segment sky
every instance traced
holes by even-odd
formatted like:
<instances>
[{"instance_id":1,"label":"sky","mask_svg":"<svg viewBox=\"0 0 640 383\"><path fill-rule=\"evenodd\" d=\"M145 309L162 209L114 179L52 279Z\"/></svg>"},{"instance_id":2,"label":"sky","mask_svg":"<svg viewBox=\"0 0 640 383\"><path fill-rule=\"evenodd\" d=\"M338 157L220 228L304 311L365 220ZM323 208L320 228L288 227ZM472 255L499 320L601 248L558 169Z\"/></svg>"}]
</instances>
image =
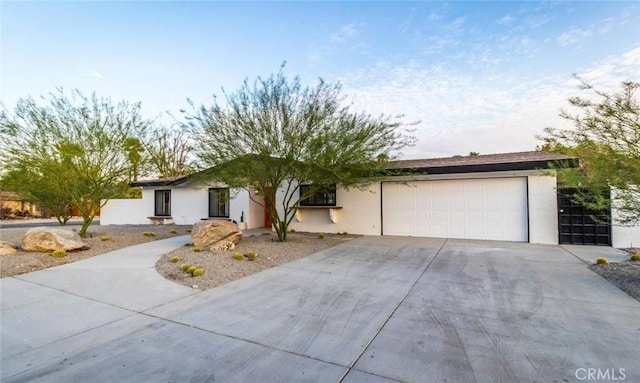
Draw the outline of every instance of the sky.
<instances>
[{"instance_id":1,"label":"sky","mask_svg":"<svg viewBox=\"0 0 640 383\"><path fill-rule=\"evenodd\" d=\"M0 99L11 111L19 98L44 96L60 87L141 104L144 116L168 122L167 111L178 117L190 98L197 105L211 105L214 94L238 89L244 80L271 76L286 60L285 73L290 77L299 76L303 83L313 87L319 79L341 83L346 102L355 110L372 114L403 115L418 140L414 146L403 149L401 158L428 158L467 154L472 151L484 154L534 150L545 127L570 127L570 123L557 116L569 97L585 95L572 75L576 73L604 91L616 91L624 80L640 81L640 3L619 1L561 2L472 1L372 2L360 1L302 2L128 1L108 2L21 2L3 0L0 4Z\"/></svg>"}]
</instances>

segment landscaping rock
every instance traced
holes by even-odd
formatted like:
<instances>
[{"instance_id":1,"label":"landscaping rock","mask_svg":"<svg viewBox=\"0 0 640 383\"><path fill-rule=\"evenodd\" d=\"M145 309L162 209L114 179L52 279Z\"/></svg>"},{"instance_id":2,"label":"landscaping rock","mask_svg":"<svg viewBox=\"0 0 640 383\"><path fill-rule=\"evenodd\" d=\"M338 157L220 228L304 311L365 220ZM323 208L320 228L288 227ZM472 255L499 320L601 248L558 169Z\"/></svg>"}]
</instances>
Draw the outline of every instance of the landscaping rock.
<instances>
[{"instance_id":1,"label":"landscaping rock","mask_svg":"<svg viewBox=\"0 0 640 383\"><path fill-rule=\"evenodd\" d=\"M16 246L12 243L4 241L0 241L0 255L7 255L16 254L17 252Z\"/></svg>"},{"instance_id":2,"label":"landscaping rock","mask_svg":"<svg viewBox=\"0 0 640 383\"><path fill-rule=\"evenodd\" d=\"M227 251L234 250L236 246L235 247L235 243L232 242L227 240L223 240L218 242L210 247L209 250L213 252L216 251Z\"/></svg>"},{"instance_id":3,"label":"landscaping rock","mask_svg":"<svg viewBox=\"0 0 640 383\"><path fill-rule=\"evenodd\" d=\"M90 248L76 232L67 229L47 227L38 227L28 230L22 240L22 249L29 252L47 252L59 249L70 251Z\"/></svg>"},{"instance_id":4,"label":"landscaping rock","mask_svg":"<svg viewBox=\"0 0 640 383\"><path fill-rule=\"evenodd\" d=\"M225 220L204 220L194 224L191 235L194 247L203 248L210 248L211 251L221 251L219 250L212 250L220 247L227 247L230 245L226 242L231 242L234 246L239 243L242 238L242 232L235 223Z\"/></svg>"}]
</instances>

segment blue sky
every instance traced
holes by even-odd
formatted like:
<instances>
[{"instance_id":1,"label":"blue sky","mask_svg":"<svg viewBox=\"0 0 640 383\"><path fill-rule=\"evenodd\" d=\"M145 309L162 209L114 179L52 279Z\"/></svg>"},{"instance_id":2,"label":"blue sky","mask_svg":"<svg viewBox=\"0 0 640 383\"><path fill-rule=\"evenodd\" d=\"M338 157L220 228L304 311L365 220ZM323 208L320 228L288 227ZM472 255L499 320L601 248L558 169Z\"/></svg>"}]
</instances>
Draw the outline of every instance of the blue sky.
<instances>
[{"instance_id":1,"label":"blue sky","mask_svg":"<svg viewBox=\"0 0 640 383\"><path fill-rule=\"evenodd\" d=\"M0 5L1 57L1 100L11 109L20 97L45 95L59 86L142 104L145 115L152 118L167 110L177 113L191 97L197 104L210 103L212 94L220 94L220 89L236 90L245 78L274 74L284 60L288 76L299 75L305 83L314 84L319 77L331 82L340 81L352 107L374 114L405 114L405 121L420 121L414 134L420 139L414 147L405 149L403 158L421 158L466 154L473 150L484 154L534 149L539 142L534 138L547 126L567 126L567 122L556 117L568 98L580 94L571 73L578 73L601 89L616 90L622 80L640 81L640 2L623 2L267 2L4 2Z\"/></svg>"}]
</instances>

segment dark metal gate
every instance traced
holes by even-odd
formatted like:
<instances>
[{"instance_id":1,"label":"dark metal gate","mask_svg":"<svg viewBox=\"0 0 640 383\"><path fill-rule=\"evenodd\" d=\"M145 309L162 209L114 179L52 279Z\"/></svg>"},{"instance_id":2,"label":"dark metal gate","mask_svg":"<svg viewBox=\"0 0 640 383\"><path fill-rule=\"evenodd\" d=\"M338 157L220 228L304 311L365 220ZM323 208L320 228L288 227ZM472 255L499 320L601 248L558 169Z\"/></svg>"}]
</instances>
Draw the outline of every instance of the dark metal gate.
<instances>
[{"instance_id":1,"label":"dark metal gate","mask_svg":"<svg viewBox=\"0 0 640 383\"><path fill-rule=\"evenodd\" d=\"M558 196L559 244L596 245L611 246L611 229L610 220L611 216L610 211L595 211L587 208L572 201L571 196L577 191L574 189L559 189Z\"/></svg>"}]
</instances>

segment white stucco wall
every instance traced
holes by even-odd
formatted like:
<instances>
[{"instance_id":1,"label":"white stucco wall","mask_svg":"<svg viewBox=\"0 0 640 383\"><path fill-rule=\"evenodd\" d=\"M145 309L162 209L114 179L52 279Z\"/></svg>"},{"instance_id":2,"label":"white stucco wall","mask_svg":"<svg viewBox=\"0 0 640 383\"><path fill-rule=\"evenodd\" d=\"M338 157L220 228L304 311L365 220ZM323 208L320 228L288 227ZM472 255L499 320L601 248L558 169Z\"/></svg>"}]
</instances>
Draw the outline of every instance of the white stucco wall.
<instances>
[{"instance_id":1,"label":"white stucco wall","mask_svg":"<svg viewBox=\"0 0 640 383\"><path fill-rule=\"evenodd\" d=\"M329 209L301 209L298 215L302 221L295 219L289 227L297 231L310 232L339 233L347 232L351 234L376 235L381 235L381 226L380 182L371 184L362 190L354 188L346 189L338 187L336 191L337 205L343 208L334 210L336 224L330 220Z\"/></svg>"},{"instance_id":2,"label":"white stucco wall","mask_svg":"<svg viewBox=\"0 0 640 383\"><path fill-rule=\"evenodd\" d=\"M200 220L208 217L209 201L208 191L209 185L183 185L175 187L142 188L142 199L111 200L101 209L100 225L119 224L147 224L151 223L148 217L155 215L155 190L171 190L171 216L175 224L182 225L191 225ZM240 222L240 218L244 210L245 222L249 217L249 201L248 192L243 189L231 189L230 194L229 208L230 212L230 219ZM215 185L211 187L220 187L220 185ZM264 219L261 214L260 219Z\"/></svg>"},{"instance_id":3,"label":"white stucco wall","mask_svg":"<svg viewBox=\"0 0 640 383\"><path fill-rule=\"evenodd\" d=\"M612 226L611 230L612 242L612 246L616 248L632 248L630 247L640 248L640 225L630 227L620 226L618 223L618 214L614 206L612 209ZM613 205L615 206L616 190L612 190ZM639 194L638 198L640 198Z\"/></svg>"},{"instance_id":4,"label":"white stucco wall","mask_svg":"<svg viewBox=\"0 0 640 383\"><path fill-rule=\"evenodd\" d=\"M557 195L557 179L553 174L546 175L530 175L527 177L528 181L528 196L529 228L529 242L540 244L558 244L559 239L558 228Z\"/></svg>"},{"instance_id":5,"label":"white stucco wall","mask_svg":"<svg viewBox=\"0 0 640 383\"><path fill-rule=\"evenodd\" d=\"M144 201L141 199L112 199L107 201L105 205L101 208L100 225L130 224L134 225L147 223L147 221L144 217L143 213L144 209Z\"/></svg>"}]
</instances>

